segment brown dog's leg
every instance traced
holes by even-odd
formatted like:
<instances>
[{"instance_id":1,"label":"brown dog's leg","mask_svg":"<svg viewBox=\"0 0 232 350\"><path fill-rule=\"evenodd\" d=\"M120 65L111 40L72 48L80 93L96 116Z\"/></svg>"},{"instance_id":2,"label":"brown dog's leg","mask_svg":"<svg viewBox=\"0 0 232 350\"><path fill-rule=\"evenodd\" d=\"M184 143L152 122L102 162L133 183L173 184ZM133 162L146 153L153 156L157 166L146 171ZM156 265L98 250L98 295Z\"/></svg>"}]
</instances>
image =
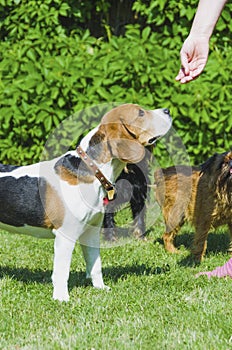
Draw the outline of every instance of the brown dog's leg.
<instances>
[{"instance_id":1,"label":"brown dog's leg","mask_svg":"<svg viewBox=\"0 0 232 350\"><path fill-rule=\"evenodd\" d=\"M171 253L177 253L179 252L177 248L176 248L174 244L174 240L180 229L183 225L185 221L185 217L184 210L177 202L177 204L173 206L171 210L168 207L167 210L163 210L163 215L165 223L166 228L166 232L163 235L164 246L167 251Z\"/></svg>"},{"instance_id":2,"label":"brown dog's leg","mask_svg":"<svg viewBox=\"0 0 232 350\"><path fill-rule=\"evenodd\" d=\"M207 219L207 222L202 222L195 226L195 233L193 245L192 250L192 254L194 255L194 259L198 262L200 262L202 261L206 251L207 245L207 238L210 227L210 223Z\"/></svg>"},{"instance_id":3,"label":"brown dog's leg","mask_svg":"<svg viewBox=\"0 0 232 350\"><path fill-rule=\"evenodd\" d=\"M166 232L163 234L162 239L163 237L164 246L167 251L171 253L178 253L178 249L174 246L174 241L175 237L177 234L180 228L180 226L177 226L176 228L170 231L167 226L166 228Z\"/></svg>"},{"instance_id":4,"label":"brown dog's leg","mask_svg":"<svg viewBox=\"0 0 232 350\"><path fill-rule=\"evenodd\" d=\"M232 255L232 224L228 224L229 231L230 235L230 241L229 246L227 252L228 250L228 253Z\"/></svg>"}]
</instances>

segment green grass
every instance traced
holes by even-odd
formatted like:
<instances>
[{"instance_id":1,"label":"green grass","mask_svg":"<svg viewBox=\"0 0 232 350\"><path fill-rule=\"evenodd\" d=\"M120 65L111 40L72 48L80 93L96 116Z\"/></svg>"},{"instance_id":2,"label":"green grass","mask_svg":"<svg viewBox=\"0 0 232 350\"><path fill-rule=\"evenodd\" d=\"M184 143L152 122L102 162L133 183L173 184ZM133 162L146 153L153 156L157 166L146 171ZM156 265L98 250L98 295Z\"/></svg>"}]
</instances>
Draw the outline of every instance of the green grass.
<instances>
[{"instance_id":1,"label":"green grass","mask_svg":"<svg viewBox=\"0 0 232 350\"><path fill-rule=\"evenodd\" d=\"M69 284L70 302L62 303L52 300L52 286L50 277L52 272L53 248L53 240L39 240L24 236L12 235L4 232L0 233L1 244L0 255L0 288L1 292L0 311L0 349L9 350L56 350L83 349L88 350L141 349L210 350L231 349L232 345L231 311L232 307L231 294L232 282L229 278L208 280L205 276L195 280L195 272L213 268L225 262L228 258L226 248L228 241L226 228L221 228L217 233L213 232L209 235L208 253L201 266L194 267L188 257L192 236L192 229L185 225L177 239L181 254L172 255L165 252L160 239L164 227L160 216L150 228L147 241L140 241L130 238L120 240L118 246L102 249L102 260L105 283L112 288L110 292L95 290L85 282L85 267L78 244L73 255Z\"/></svg>"}]
</instances>

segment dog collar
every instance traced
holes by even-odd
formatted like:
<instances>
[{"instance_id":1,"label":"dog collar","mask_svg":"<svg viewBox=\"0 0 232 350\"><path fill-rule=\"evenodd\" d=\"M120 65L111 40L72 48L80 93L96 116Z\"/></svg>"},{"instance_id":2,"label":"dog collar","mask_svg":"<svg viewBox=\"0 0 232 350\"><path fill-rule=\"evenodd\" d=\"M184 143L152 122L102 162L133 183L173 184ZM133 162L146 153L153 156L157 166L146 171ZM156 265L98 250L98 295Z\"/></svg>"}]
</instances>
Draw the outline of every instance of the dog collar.
<instances>
[{"instance_id":1,"label":"dog collar","mask_svg":"<svg viewBox=\"0 0 232 350\"><path fill-rule=\"evenodd\" d=\"M114 200L116 195L116 189L115 187L104 175L94 162L80 146L77 146L76 151L80 157L87 166L94 174L97 179L98 179L105 190L107 194L107 199L104 199L104 204L107 204L109 200L110 201Z\"/></svg>"}]
</instances>

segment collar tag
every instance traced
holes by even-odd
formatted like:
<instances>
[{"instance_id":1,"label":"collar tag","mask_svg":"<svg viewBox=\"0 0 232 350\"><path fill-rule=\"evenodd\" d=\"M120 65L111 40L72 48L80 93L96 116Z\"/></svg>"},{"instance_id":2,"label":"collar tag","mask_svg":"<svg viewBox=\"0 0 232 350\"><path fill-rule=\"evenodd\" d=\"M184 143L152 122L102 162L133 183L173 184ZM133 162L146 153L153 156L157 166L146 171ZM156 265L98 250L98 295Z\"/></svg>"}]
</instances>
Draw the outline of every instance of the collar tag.
<instances>
[{"instance_id":1,"label":"collar tag","mask_svg":"<svg viewBox=\"0 0 232 350\"><path fill-rule=\"evenodd\" d=\"M114 199L115 195L115 189L113 188L109 190L107 190L107 196L109 201L112 201Z\"/></svg>"}]
</instances>

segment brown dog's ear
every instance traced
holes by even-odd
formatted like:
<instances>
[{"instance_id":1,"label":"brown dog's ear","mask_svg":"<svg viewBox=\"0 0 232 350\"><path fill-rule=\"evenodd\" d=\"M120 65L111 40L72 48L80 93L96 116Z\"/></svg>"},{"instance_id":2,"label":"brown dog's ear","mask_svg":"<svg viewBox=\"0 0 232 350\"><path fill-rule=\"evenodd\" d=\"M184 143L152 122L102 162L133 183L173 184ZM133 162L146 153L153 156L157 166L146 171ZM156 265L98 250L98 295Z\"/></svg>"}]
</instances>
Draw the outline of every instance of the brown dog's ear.
<instances>
[{"instance_id":1,"label":"brown dog's ear","mask_svg":"<svg viewBox=\"0 0 232 350\"><path fill-rule=\"evenodd\" d=\"M120 140L112 140L112 142L110 142L111 151L114 157L119 159L127 163L137 163L143 159L145 155L145 148L138 142L134 140L130 140L122 139Z\"/></svg>"},{"instance_id":2,"label":"brown dog's ear","mask_svg":"<svg viewBox=\"0 0 232 350\"><path fill-rule=\"evenodd\" d=\"M209 158L202 164L201 165L201 173L212 172L212 168L215 164L216 159L218 156L218 155L216 152L214 155Z\"/></svg>"}]
</instances>

